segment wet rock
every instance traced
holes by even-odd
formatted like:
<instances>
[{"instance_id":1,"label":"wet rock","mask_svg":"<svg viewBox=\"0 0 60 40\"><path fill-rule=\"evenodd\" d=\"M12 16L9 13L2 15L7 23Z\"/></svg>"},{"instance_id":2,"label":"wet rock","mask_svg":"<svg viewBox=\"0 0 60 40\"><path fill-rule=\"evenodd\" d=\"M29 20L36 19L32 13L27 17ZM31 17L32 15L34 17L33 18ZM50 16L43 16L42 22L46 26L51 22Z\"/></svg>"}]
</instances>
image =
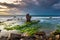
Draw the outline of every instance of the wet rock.
<instances>
[{"instance_id":1,"label":"wet rock","mask_svg":"<svg viewBox=\"0 0 60 40\"><path fill-rule=\"evenodd\" d=\"M50 39L46 39L48 40L52 40L52 38L48 38Z\"/></svg>"},{"instance_id":2,"label":"wet rock","mask_svg":"<svg viewBox=\"0 0 60 40\"><path fill-rule=\"evenodd\" d=\"M2 23L1 21L0 23Z\"/></svg>"},{"instance_id":3,"label":"wet rock","mask_svg":"<svg viewBox=\"0 0 60 40\"><path fill-rule=\"evenodd\" d=\"M1 40L7 40L9 38L7 37L2 36L0 39Z\"/></svg>"},{"instance_id":4,"label":"wet rock","mask_svg":"<svg viewBox=\"0 0 60 40\"><path fill-rule=\"evenodd\" d=\"M1 29L0 32L2 31Z\"/></svg>"},{"instance_id":5,"label":"wet rock","mask_svg":"<svg viewBox=\"0 0 60 40\"><path fill-rule=\"evenodd\" d=\"M46 36L45 32L38 32L33 35L38 39L36 40L46 40Z\"/></svg>"},{"instance_id":6,"label":"wet rock","mask_svg":"<svg viewBox=\"0 0 60 40\"><path fill-rule=\"evenodd\" d=\"M60 34L59 36L58 34L54 36L54 40L60 40Z\"/></svg>"},{"instance_id":7,"label":"wet rock","mask_svg":"<svg viewBox=\"0 0 60 40\"><path fill-rule=\"evenodd\" d=\"M23 36L30 36L30 34L26 32L21 35Z\"/></svg>"},{"instance_id":8,"label":"wet rock","mask_svg":"<svg viewBox=\"0 0 60 40\"><path fill-rule=\"evenodd\" d=\"M36 40L36 37L32 36L25 36L20 39L22 40Z\"/></svg>"},{"instance_id":9,"label":"wet rock","mask_svg":"<svg viewBox=\"0 0 60 40\"><path fill-rule=\"evenodd\" d=\"M12 21L12 19L7 19L7 21Z\"/></svg>"},{"instance_id":10,"label":"wet rock","mask_svg":"<svg viewBox=\"0 0 60 40\"><path fill-rule=\"evenodd\" d=\"M19 34L15 34L11 33L9 40L20 40L21 39L21 35Z\"/></svg>"},{"instance_id":11,"label":"wet rock","mask_svg":"<svg viewBox=\"0 0 60 40\"><path fill-rule=\"evenodd\" d=\"M26 14L26 22L31 22L31 16L28 14Z\"/></svg>"},{"instance_id":12,"label":"wet rock","mask_svg":"<svg viewBox=\"0 0 60 40\"><path fill-rule=\"evenodd\" d=\"M60 40L60 32L57 32L57 31L53 33L54 36L56 40Z\"/></svg>"},{"instance_id":13,"label":"wet rock","mask_svg":"<svg viewBox=\"0 0 60 40\"><path fill-rule=\"evenodd\" d=\"M53 36L50 36L46 39L49 40L55 40Z\"/></svg>"}]
</instances>

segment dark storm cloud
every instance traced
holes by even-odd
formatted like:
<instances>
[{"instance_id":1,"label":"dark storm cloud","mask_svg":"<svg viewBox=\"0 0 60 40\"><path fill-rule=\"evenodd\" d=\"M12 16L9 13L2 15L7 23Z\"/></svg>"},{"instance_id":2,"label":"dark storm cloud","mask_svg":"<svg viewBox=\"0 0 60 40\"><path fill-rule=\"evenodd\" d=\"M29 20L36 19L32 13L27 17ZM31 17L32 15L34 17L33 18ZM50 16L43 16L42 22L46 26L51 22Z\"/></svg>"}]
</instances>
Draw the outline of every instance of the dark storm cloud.
<instances>
[{"instance_id":1,"label":"dark storm cloud","mask_svg":"<svg viewBox=\"0 0 60 40\"><path fill-rule=\"evenodd\" d=\"M7 6L9 8L20 7L20 5L11 4L5 3L1 3L0 1L0 5L5 6Z\"/></svg>"},{"instance_id":2,"label":"dark storm cloud","mask_svg":"<svg viewBox=\"0 0 60 40\"><path fill-rule=\"evenodd\" d=\"M41 7L48 7L53 5L54 4L59 2L59 0L22 0L29 5L29 6L33 5ZM32 5L30 5L30 4L31 4Z\"/></svg>"},{"instance_id":3,"label":"dark storm cloud","mask_svg":"<svg viewBox=\"0 0 60 40\"><path fill-rule=\"evenodd\" d=\"M32 13L36 13L34 12L39 13L40 13L43 11L44 13L48 11L48 13L51 12L52 14L53 10L57 8L58 10L60 7L60 0L23 0L18 2L20 2L20 4L13 4L15 3L11 4L5 3L0 3L0 5L7 6L5 7L11 8L15 8L19 10L19 11L23 10L21 11L26 11L31 12L32 10ZM44 10L42 10L42 9L43 9ZM55 13L55 12L54 11L54 13ZM52 10L52 11L51 11L51 10ZM40 12L40 11L41 11L41 12Z\"/></svg>"},{"instance_id":4,"label":"dark storm cloud","mask_svg":"<svg viewBox=\"0 0 60 40\"><path fill-rule=\"evenodd\" d=\"M49 7L59 2L59 0L22 0L22 2L26 3L26 4L29 9L29 5L31 8L31 6L36 7L34 6L38 7L36 6L43 7ZM22 6L18 4L17 5L13 4L4 3L0 3L0 5L2 5L6 6L10 8L22 8ZM22 5L23 5L23 4L22 3Z\"/></svg>"}]
</instances>

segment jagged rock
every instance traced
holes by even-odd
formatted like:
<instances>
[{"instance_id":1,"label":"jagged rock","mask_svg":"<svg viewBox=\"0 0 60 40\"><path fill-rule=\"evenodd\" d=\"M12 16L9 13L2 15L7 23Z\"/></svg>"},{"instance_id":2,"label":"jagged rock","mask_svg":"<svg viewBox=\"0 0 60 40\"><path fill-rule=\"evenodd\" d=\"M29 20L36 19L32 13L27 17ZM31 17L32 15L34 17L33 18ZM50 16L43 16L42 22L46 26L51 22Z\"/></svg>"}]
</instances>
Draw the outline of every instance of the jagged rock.
<instances>
[{"instance_id":1,"label":"jagged rock","mask_svg":"<svg viewBox=\"0 0 60 40\"><path fill-rule=\"evenodd\" d=\"M31 16L28 14L26 14L26 22L30 22L31 20Z\"/></svg>"}]
</instances>

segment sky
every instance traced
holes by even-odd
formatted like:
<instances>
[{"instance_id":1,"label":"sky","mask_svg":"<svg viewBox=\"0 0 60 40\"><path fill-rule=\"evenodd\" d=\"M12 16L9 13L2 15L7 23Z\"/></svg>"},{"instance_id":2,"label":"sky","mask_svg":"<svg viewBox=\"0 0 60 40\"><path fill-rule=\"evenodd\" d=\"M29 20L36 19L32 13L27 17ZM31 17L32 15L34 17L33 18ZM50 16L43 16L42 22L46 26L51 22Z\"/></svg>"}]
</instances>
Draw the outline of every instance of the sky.
<instances>
[{"instance_id":1,"label":"sky","mask_svg":"<svg viewBox=\"0 0 60 40\"><path fill-rule=\"evenodd\" d=\"M60 15L60 0L0 0L0 15L24 15L28 13L32 15Z\"/></svg>"}]
</instances>

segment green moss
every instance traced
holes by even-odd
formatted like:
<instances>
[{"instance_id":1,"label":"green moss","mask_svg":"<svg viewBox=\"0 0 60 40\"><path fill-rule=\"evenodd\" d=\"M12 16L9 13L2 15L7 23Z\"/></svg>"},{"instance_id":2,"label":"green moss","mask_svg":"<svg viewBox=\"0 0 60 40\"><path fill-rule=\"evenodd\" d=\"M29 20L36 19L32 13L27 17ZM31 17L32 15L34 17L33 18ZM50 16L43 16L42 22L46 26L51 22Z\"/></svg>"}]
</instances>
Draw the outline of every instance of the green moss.
<instances>
[{"instance_id":1,"label":"green moss","mask_svg":"<svg viewBox=\"0 0 60 40\"><path fill-rule=\"evenodd\" d=\"M19 30L19 32L24 33L26 32L30 34L31 35L32 35L38 31L38 29L42 26L38 25L39 23L39 21L34 21L30 22L25 22L23 25L19 26L21 25L16 25L12 27L7 28L9 27L4 28L7 30Z\"/></svg>"}]
</instances>

